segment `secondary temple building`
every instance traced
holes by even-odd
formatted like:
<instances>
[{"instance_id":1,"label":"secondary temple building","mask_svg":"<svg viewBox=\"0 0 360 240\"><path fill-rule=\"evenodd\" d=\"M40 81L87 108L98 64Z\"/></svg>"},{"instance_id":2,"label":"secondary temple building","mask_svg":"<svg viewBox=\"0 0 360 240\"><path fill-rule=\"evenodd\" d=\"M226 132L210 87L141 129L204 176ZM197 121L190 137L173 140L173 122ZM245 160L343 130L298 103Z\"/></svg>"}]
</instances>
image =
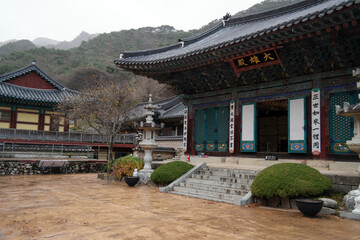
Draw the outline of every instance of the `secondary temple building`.
<instances>
[{"instance_id":1,"label":"secondary temple building","mask_svg":"<svg viewBox=\"0 0 360 240\"><path fill-rule=\"evenodd\" d=\"M217 156L230 156L263 157L272 153L280 158L337 159L358 160L357 155L349 150L346 141L352 138L354 124L350 118L341 117L336 114L335 105L340 105L344 102L355 103L358 92L352 70L360 66L360 0L306 0L295 4L265 12L237 18L226 15L218 25L198 36L186 39L180 39L179 43L156 49L133 52L122 52L115 62L116 66L134 73L152 78L175 87L182 96L185 107L184 113L183 142L184 151L189 154L204 153Z\"/></svg>"},{"instance_id":2,"label":"secondary temple building","mask_svg":"<svg viewBox=\"0 0 360 240\"><path fill-rule=\"evenodd\" d=\"M86 134L79 132L71 132L69 128L69 121L56 110L58 104L66 98L71 97L78 94L78 92L67 88L54 80L44 72L33 62L31 65L2 75L0 75L0 149L2 158L6 157L11 158L17 157L26 158L38 157L40 153L49 158L55 157L57 158L70 156L101 160L105 161L107 156L107 148L106 139L103 135L95 134ZM134 136L130 134L123 134L116 137L113 151L115 158L131 153L131 149L135 147L134 142Z\"/></svg>"},{"instance_id":3,"label":"secondary temple building","mask_svg":"<svg viewBox=\"0 0 360 240\"><path fill-rule=\"evenodd\" d=\"M66 96L70 97L78 93L67 88L55 81L47 75L33 62L31 65L0 76L0 128L9 128L29 130L33 130L56 131L65 132L69 131L69 125L63 116L59 118L55 110L57 104L63 100Z\"/></svg>"}]
</instances>

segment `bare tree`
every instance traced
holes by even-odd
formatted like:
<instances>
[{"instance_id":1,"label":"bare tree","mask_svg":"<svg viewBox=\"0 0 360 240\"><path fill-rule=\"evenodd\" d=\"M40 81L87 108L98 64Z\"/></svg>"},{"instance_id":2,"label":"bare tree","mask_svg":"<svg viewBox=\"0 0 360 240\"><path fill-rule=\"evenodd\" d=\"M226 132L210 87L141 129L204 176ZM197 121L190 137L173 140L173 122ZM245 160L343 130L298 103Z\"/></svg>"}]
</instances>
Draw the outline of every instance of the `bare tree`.
<instances>
[{"instance_id":1,"label":"bare tree","mask_svg":"<svg viewBox=\"0 0 360 240\"><path fill-rule=\"evenodd\" d=\"M159 83L155 80L148 78L140 76L136 76L130 80L130 84L135 91L136 93L136 99L140 102L146 102L148 99L149 94L152 94L153 98L154 101L159 100L170 97L174 95L174 91L172 88L165 84L161 84Z\"/></svg>"},{"instance_id":2,"label":"bare tree","mask_svg":"<svg viewBox=\"0 0 360 240\"><path fill-rule=\"evenodd\" d=\"M98 83L97 86L84 90L76 97L66 100L61 104L59 105L59 109L66 112L69 119L79 119L84 125L98 133L106 136L108 147L108 168L107 172L110 173L110 169L113 161L112 155L115 136L123 131L126 126L131 122L132 116L131 108L137 104L134 100L132 89L126 84L116 85L113 83L103 83L105 84Z\"/></svg>"}]
</instances>

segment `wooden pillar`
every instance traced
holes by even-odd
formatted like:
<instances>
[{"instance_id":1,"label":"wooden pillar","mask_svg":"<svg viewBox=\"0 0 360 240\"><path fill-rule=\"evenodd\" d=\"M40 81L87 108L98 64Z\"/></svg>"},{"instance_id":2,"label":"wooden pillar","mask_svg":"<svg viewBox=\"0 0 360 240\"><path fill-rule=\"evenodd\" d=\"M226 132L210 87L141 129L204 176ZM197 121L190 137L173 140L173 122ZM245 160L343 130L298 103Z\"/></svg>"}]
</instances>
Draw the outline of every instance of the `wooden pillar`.
<instances>
[{"instance_id":1,"label":"wooden pillar","mask_svg":"<svg viewBox=\"0 0 360 240\"><path fill-rule=\"evenodd\" d=\"M236 101L235 109L235 136L234 134L235 139L234 144L235 144L234 155L237 155L241 153L240 148L241 130L241 103L238 101Z\"/></svg>"},{"instance_id":2,"label":"wooden pillar","mask_svg":"<svg viewBox=\"0 0 360 240\"><path fill-rule=\"evenodd\" d=\"M188 135L187 140L188 138L187 145L187 154L195 155L194 142L194 131L195 133L194 126L195 128L194 121L194 110L192 106L191 105L187 106L189 107L188 124Z\"/></svg>"},{"instance_id":3,"label":"wooden pillar","mask_svg":"<svg viewBox=\"0 0 360 240\"><path fill-rule=\"evenodd\" d=\"M14 128L14 129L16 128L17 120L17 110L16 106L12 106L11 114L10 119L10 128Z\"/></svg>"},{"instance_id":4,"label":"wooden pillar","mask_svg":"<svg viewBox=\"0 0 360 240\"><path fill-rule=\"evenodd\" d=\"M327 92L326 94L324 90L322 91L321 100L322 98L321 105L321 148L320 159L326 159L327 154L330 154L330 145L331 147L330 140L330 112L329 105L330 101L329 96L331 95Z\"/></svg>"},{"instance_id":5,"label":"wooden pillar","mask_svg":"<svg viewBox=\"0 0 360 240\"><path fill-rule=\"evenodd\" d=\"M45 118L44 110L40 110L38 124L38 130L44 130Z\"/></svg>"},{"instance_id":6,"label":"wooden pillar","mask_svg":"<svg viewBox=\"0 0 360 240\"><path fill-rule=\"evenodd\" d=\"M64 132L69 132L69 119L66 117L64 117Z\"/></svg>"}]
</instances>

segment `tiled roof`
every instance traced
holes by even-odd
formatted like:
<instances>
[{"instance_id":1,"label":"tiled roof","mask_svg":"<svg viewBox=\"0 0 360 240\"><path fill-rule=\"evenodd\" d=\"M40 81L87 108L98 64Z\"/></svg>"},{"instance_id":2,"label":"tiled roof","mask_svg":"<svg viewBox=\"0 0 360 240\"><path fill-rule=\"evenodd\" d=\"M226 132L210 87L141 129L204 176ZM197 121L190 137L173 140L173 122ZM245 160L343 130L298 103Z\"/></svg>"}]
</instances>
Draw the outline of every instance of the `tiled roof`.
<instances>
[{"instance_id":1,"label":"tiled roof","mask_svg":"<svg viewBox=\"0 0 360 240\"><path fill-rule=\"evenodd\" d=\"M180 100L179 96L174 96L169 98L157 101L152 102L153 105L158 105L159 107L160 108L155 111L159 113L159 119L163 119L178 118L183 117L184 111L184 106L182 102ZM149 103L147 102L143 102L145 103L139 103L137 107L133 110L138 118L145 117L146 115L146 111L144 108L144 106Z\"/></svg>"},{"instance_id":2,"label":"tiled roof","mask_svg":"<svg viewBox=\"0 0 360 240\"><path fill-rule=\"evenodd\" d=\"M28 88L15 85L6 83L7 82L0 82L0 96L5 98L9 98L18 100L38 102L51 103L55 104L61 101L66 97L75 95L77 93L68 89L61 90L55 89L56 90L38 89Z\"/></svg>"},{"instance_id":3,"label":"tiled roof","mask_svg":"<svg viewBox=\"0 0 360 240\"><path fill-rule=\"evenodd\" d=\"M55 104L61 101L66 97L77 95L78 93L65 87L48 76L35 65L33 64L29 66L0 76L0 97L7 99L14 99L20 101L40 102L44 103ZM37 89L19 86L13 84L7 83L7 81L21 76L33 71L36 72L40 76L46 81L57 89Z\"/></svg>"},{"instance_id":4,"label":"tiled roof","mask_svg":"<svg viewBox=\"0 0 360 240\"><path fill-rule=\"evenodd\" d=\"M296 26L300 23L304 23L310 21L315 21L325 16L330 15L345 8L360 4L360 0L306 0L301 2L281 8L261 13L238 18L231 19L225 22L225 24L221 23L212 29L199 36L182 40L182 42L161 48L134 52L124 52L120 54L120 58L114 62L119 66L126 68L127 65L156 64L186 58L195 55L210 51L226 46L239 43L269 34L276 31Z\"/></svg>"},{"instance_id":5,"label":"tiled roof","mask_svg":"<svg viewBox=\"0 0 360 240\"><path fill-rule=\"evenodd\" d=\"M163 112L159 117L159 119L163 119L178 118L182 118L184 115L184 107L183 103L179 101L178 103L169 109Z\"/></svg>"},{"instance_id":6,"label":"tiled roof","mask_svg":"<svg viewBox=\"0 0 360 240\"><path fill-rule=\"evenodd\" d=\"M64 89L65 88L66 90L66 87L57 82L51 78L46 74L39 68L34 64L32 64L28 66L14 71L9 73L4 74L0 76L0 81L1 83L21 76L31 72L33 71L35 72L46 81L56 88L60 90Z\"/></svg>"}]
</instances>

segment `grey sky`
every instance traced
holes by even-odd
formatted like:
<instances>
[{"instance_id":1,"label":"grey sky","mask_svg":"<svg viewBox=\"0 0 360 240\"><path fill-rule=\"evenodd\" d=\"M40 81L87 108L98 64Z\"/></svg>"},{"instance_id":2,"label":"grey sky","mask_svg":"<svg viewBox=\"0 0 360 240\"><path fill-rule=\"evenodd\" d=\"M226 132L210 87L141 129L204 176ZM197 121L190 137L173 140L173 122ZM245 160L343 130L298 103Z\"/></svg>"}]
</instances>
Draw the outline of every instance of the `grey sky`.
<instances>
[{"instance_id":1,"label":"grey sky","mask_svg":"<svg viewBox=\"0 0 360 240\"><path fill-rule=\"evenodd\" d=\"M213 20L221 18L228 12L232 15L253 5L263 0L181 0L177 1L169 0L71 0L0 0L0 41L12 39L27 39L32 40L38 37L44 37L54 39L60 41L69 41L76 37L81 31L85 31L89 33L102 33L149 26L171 25L180 30L197 29Z\"/></svg>"}]
</instances>

